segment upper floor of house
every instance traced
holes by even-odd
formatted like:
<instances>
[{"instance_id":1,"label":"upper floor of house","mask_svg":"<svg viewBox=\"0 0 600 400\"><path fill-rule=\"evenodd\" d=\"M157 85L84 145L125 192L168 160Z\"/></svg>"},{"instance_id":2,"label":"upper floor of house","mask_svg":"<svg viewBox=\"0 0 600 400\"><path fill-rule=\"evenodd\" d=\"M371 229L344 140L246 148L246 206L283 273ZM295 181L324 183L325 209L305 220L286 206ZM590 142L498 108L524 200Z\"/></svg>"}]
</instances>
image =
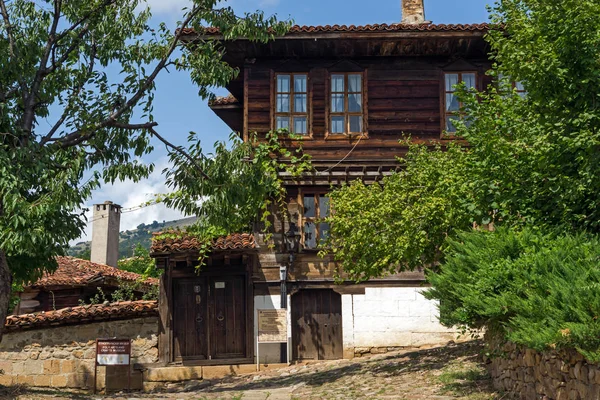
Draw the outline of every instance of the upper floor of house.
<instances>
[{"instance_id":1,"label":"upper floor of house","mask_svg":"<svg viewBox=\"0 0 600 400\"><path fill-rule=\"evenodd\" d=\"M212 101L211 108L232 129L246 139L254 132L260 135L282 127L303 137L302 146L313 158L313 165L332 166L342 161L349 166L376 168L394 165L407 148L398 141L408 134L416 143L435 143L450 139L455 130L454 121L461 118L461 105L455 93L455 85L462 81L469 87L484 89L492 80L486 73L491 67L488 44L484 38L489 28L487 24L457 25L434 24L424 20L423 0L403 0L403 23L388 25L345 26L295 26L285 35L264 44L242 39L223 42L226 50L225 61L240 70L240 75L226 87L232 95ZM219 39L219 31L209 29L205 36Z\"/></svg>"}]
</instances>

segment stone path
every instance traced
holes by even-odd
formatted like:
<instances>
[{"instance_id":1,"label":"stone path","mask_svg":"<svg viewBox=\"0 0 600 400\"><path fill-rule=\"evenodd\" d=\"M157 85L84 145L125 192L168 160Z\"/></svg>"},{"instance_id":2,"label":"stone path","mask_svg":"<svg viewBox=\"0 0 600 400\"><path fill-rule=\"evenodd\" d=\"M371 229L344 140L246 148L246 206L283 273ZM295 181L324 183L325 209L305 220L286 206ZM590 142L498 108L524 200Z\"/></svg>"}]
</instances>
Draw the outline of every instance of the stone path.
<instances>
[{"instance_id":1,"label":"stone path","mask_svg":"<svg viewBox=\"0 0 600 400\"><path fill-rule=\"evenodd\" d=\"M245 400L366 399L408 399L447 400L454 399L487 400L501 398L491 389L489 379L477 358L482 345L479 341L428 349L408 350L351 360L328 361L304 365L296 365L275 371L227 378L222 380L191 382L172 386L166 393L124 395L120 394L97 398L116 400L152 399ZM32 391L16 396L18 400L49 399L83 399L94 398L87 395L77 394L38 392Z\"/></svg>"}]
</instances>

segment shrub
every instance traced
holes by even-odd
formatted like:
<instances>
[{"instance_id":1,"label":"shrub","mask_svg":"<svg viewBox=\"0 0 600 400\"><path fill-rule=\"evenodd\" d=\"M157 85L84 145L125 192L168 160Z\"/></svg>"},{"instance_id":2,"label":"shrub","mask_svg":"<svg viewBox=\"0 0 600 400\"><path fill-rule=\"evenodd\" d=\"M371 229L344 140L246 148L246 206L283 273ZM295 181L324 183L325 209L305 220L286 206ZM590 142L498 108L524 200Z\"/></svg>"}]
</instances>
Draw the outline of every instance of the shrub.
<instances>
[{"instance_id":1,"label":"shrub","mask_svg":"<svg viewBox=\"0 0 600 400\"><path fill-rule=\"evenodd\" d=\"M428 274L432 288L425 293L426 298L440 300L440 321L447 326L459 325L467 328L485 328L500 334L507 340L541 351L551 348L575 348L591 362L600 361L600 240L594 236L582 234L575 236L542 233L534 229L514 230L503 228L493 232L472 231L458 234L456 239L450 240L446 260L439 269Z\"/></svg>"}]
</instances>

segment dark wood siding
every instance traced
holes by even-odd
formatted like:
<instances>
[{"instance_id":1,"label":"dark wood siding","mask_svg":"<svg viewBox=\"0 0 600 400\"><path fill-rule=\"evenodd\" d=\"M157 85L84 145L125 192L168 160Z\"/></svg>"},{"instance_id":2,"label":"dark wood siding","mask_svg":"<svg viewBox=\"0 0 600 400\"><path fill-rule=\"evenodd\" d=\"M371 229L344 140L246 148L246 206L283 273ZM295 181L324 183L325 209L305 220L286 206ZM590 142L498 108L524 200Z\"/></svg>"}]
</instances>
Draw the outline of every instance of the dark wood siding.
<instances>
[{"instance_id":1,"label":"dark wood siding","mask_svg":"<svg viewBox=\"0 0 600 400\"><path fill-rule=\"evenodd\" d=\"M347 160L392 160L406 151L406 146L397 142L405 135L409 135L418 143L440 142L442 125L441 82L443 72L451 62L450 58L437 57L389 58L382 57L351 61L367 72L367 114L368 137L361 140ZM311 102L310 128L313 138L304 141L303 147L317 161L340 160L356 145L356 139L325 139L328 97L327 86L330 71L336 70L336 60L303 60L300 69L292 70L281 61L268 61L264 60L248 67L247 97L248 101L248 131L263 134L272 129L271 98L273 72L281 72L281 68L288 68L289 72L308 72ZM484 72L490 68L490 62L484 59L463 61L461 65L468 64L470 69L478 72L480 89L485 87L491 82Z\"/></svg>"},{"instance_id":2,"label":"dark wood siding","mask_svg":"<svg viewBox=\"0 0 600 400\"><path fill-rule=\"evenodd\" d=\"M341 296L330 289L316 289L314 290L301 290L292 297L292 342L294 359L303 360L323 360L342 359L343 353Z\"/></svg>"}]
</instances>

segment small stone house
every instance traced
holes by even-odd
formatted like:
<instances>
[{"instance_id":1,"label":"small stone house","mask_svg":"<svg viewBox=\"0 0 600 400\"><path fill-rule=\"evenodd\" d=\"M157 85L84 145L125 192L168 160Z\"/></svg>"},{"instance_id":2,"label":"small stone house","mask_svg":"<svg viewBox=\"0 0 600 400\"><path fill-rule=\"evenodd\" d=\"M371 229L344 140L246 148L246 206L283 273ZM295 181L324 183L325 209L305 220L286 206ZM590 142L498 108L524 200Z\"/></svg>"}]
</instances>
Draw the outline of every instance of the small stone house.
<instances>
[{"instance_id":1,"label":"small stone house","mask_svg":"<svg viewBox=\"0 0 600 400\"><path fill-rule=\"evenodd\" d=\"M437 304L425 299L420 292L427 287L423 271L393 274L358 284L350 281L336 282L337 273L344 274L330 256L318 257L322 241L329 233L329 226L321 220L329 214L328 190L357 178L371 185L400 168L396 157L406 154L408 147L399 140L409 133L416 144L443 145L453 139L454 121L463 118L454 88L459 81L481 90L493 82L485 72L490 69L489 47L484 38L489 28L487 24L448 25L425 21L423 0L404 0L402 23L355 26L293 26L286 35L262 44L242 38L225 40L217 28L184 31L183 41L219 40L225 48L224 60L241 73L227 85L230 95L211 102L211 109L246 142L255 131L259 137L272 130L284 128L303 136L302 149L311 156L316 172L298 179L281 174L286 186L288 209L284 214L274 211L273 243L265 243L259 230L216 240L206 266L197 274L198 243L189 238L154 241L151 253L164 273L161 279L159 308L160 326L159 358L166 364L255 363L258 309L286 309L288 346L275 344L260 345L260 362L283 360L287 354L293 361L349 358L369 352L382 352L392 348L442 343L456 338L455 332L439 325ZM299 233L298 248L290 252L289 239Z\"/></svg>"}]
</instances>

